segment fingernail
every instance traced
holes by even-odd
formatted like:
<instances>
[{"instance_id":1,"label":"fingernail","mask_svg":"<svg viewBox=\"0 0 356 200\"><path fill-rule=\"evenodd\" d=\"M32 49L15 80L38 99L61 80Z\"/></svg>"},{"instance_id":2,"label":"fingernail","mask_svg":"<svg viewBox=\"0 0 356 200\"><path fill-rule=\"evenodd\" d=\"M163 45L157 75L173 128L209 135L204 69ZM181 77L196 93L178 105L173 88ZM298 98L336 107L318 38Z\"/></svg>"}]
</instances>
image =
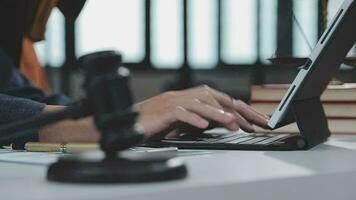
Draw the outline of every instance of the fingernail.
<instances>
[{"instance_id":1,"label":"fingernail","mask_svg":"<svg viewBox=\"0 0 356 200\"><path fill-rule=\"evenodd\" d=\"M233 122L230 126L232 130L236 131L240 128L238 124L234 123Z\"/></svg>"},{"instance_id":2,"label":"fingernail","mask_svg":"<svg viewBox=\"0 0 356 200\"><path fill-rule=\"evenodd\" d=\"M235 117L232 113L226 112L224 113L225 115L226 116L230 119L235 119Z\"/></svg>"},{"instance_id":3,"label":"fingernail","mask_svg":"<svg viewBox=\"0 0 356 200\"><path fill-rule=\"evenodd\" d=\"M201 120L200 125L202 126L199 128L207 128L209 126L209 122L205 120Z\"/></svg>"}]
</instances>

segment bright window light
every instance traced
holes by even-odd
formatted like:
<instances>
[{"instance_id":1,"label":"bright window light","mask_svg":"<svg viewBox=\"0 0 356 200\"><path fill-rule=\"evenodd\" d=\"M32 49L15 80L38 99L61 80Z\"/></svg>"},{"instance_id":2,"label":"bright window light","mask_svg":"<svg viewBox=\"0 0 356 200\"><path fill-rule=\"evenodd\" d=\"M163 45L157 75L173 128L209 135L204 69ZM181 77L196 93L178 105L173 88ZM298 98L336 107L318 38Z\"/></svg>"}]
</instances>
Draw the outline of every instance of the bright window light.
<instances>
[{"instance_id":1,"label":"bright window light","mask_svg":"<svg viewBox=\"0 0 356 200\"><path fill-rule=\"evenodd\" d=\"M59 67L63 65L65 60L64 37L64 17L60 11L56 7L52 12L47 23L45 38L45 40L40 42L35 43L35 49L40 61L42 65L49 65L53 67Z\"/></svg>"},{"instance_id":2,"label":"bright window light","mask_svg":"<svg viewBox=\"0 0 356 200\"><path fill-rule=\"evenodd\" d=\"M271 58L274 54L277 48L277 16L278 0L264 0L259 2L261 2L261 20L260 24L261 28L260 39L261 43L260 58L263 63L270 63L267 59Z\"/></svg>"},{"instance_id":3,"label":"bright window light","mask_svg":"<svg viewBox=\"0 0 356 200\"><path fill-rule=\"evenodd\" d=\"M257 56L256 46L257 44L257 33L256 29L257 17L257 0L224 0L223 3L223 13L222 48L222 58L226 63L233 64L251 64L256 62Z\"/></svg>"},{"instance_id":4,"label":"bright window light","mask_svg":"<svg viewBox=\"0 0 356 200\"><path fill-rule=\"evenodd\" d=\"M328 0L328 10L327 14L328 24L330 24L332 20L335 16L337 13L337 12L344 1L345 0Z\"/></svg>"},{"instance_id":5,"label":"bright window light","mask_svg":"<svg viewBox=\"0 0 356 200\"><path fill-rule=\"evenodd\" d=\"M88 0L77 21L77 30L76 35L77 57L91 52L103 50L115 50L120 51L123 55L123 60L126 62L140 62L144 57L145 52L144 43L144 0L112 0L100 1Z\"/></svg>"},{"instance_id":6,"label":"bright window light","mask_svg":"<svg viewBox=\"0 0 356 200\"><path fill-rule=\"evenodd\" d=\"M318 37L318 0L294 0L293 5L294 3L294 10L295 16L301 26L301 30L298 26L296 21L293 22L293 55L299 57L307 57L311 54L311 49L316 45ZM305 35L307 40L307 42L303 37L303 31ZM310 45L309 48L308 41Z\"/></svg>"},{"instance_id":7,"label":"bright window light","mask_svg":"<svg viewBox=\"0 0 356 200\"><path fill-rule=\"evenodd\" d=\"M153 65L158 68L179 68L183 63L183 23L182 16L183 6L182 1L178 0L152 0L152 25L151 29L152 35L151 41L152 45L152 53L151 57Z\"/></svg>"},{"instance_id":8,"label":"bright window light","mask_svg":"<svg viewBox=\"0 0 356 200\"><path fill-rule=\"evenodd\" d=\"M218 61L217 52L217 0L189 0L188 3L189 9L188 14L189 18L188 20L189 28L188 39L189 51L188 58L190 65L194 68L203 68L210 69L216 66Z\"/></svg>"}]
</instances>

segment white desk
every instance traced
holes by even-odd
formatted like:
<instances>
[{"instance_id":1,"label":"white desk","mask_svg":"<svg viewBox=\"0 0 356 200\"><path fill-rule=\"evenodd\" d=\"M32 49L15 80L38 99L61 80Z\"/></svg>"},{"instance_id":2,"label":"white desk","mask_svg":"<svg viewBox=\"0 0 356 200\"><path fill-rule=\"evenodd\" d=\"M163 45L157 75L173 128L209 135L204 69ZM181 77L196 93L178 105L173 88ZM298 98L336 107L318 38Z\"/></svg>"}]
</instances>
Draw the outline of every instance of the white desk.
<instances>
[{"instance_id":1,"label":"white desk","mask_svg":"<svg viewBox=\"0 0 356 200\"><path fill-rule=\"evenodd\" d=\"M167 199L171 200L194 199L214 200L219 199L243 200L258 199L286 200L317 199L325 200L330 199L356 199L356 136L333 136L328 142L309 151L287 152L217 151L211 151L201 155L187 156L182 157L188 165L189 175L186 179L177 181L150 184L112 185L92 185L62 184L49 182L45 179L46 171L46 166L0 162L0 199L13 199L42 200L56 199L60 200L79 199L87 200L94 199L129 199L156 200Z\"/></svg>"}]
</instances>

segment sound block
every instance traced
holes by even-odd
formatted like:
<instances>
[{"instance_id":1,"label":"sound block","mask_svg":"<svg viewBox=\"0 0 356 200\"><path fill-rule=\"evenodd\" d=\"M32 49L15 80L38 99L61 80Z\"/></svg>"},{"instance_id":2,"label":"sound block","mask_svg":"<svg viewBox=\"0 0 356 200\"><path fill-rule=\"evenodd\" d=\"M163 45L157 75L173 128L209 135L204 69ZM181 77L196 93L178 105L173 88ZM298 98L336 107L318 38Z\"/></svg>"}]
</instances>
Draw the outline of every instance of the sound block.
<instances>
[{"instance_id":1,"label":"sound block","mask_svg":"<svg viewBox=\"0 0 356 200\"><path fill-rule=\"evenodd\" d=\"M185 178L187 174L187 168L179 158L162 158L133 159L116 157L110 158L104 158L99 160L90 156L70 156L61 158L55 163L50 166L47 173L47 179L51 181L74 183L134 183L149 182L166 181Z\"/></svg>"}]
</instances>

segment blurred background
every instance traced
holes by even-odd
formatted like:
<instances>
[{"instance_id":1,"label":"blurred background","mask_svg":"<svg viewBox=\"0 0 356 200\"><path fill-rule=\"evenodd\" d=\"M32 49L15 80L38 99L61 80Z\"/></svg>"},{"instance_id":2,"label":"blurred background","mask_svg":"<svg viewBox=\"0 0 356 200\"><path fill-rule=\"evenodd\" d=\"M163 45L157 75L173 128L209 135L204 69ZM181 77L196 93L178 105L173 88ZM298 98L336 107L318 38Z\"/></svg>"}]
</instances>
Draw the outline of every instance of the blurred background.
<instances>
[{"instance_id":1,"label":"blurred background","mask_svg":"<svg viewBox=\"0 0 356 200\"><path fill-rule=\"evenodd\" d=\"M226 92L235 97L248 100L250 95L250 86L254 84L281 83L290 83L299 69L293 66L270 62L269 58L288 57L295 57L299 58L308 56L324 30L326 25L329 24L343 0L110 0L100 1L88 0L75 23L66 20L60 11L56 9L52 12L47 25L46 40L36 43L35 47L42 65L46 66L53 92L63 92L74 98L82 96L81 86L82 76L75 63L76 59L80 56L95 51L112 49L120 51L123 55L125 66L131 70L132 76L131 84L136 100L142 100L172 88L178 88L205 83ZM356 73L353 67L344 65L339 71L338 79L347 82L356 82ZM353 56L356 52L356 47L348 55Z\"/></svg>"}]
</instances>

